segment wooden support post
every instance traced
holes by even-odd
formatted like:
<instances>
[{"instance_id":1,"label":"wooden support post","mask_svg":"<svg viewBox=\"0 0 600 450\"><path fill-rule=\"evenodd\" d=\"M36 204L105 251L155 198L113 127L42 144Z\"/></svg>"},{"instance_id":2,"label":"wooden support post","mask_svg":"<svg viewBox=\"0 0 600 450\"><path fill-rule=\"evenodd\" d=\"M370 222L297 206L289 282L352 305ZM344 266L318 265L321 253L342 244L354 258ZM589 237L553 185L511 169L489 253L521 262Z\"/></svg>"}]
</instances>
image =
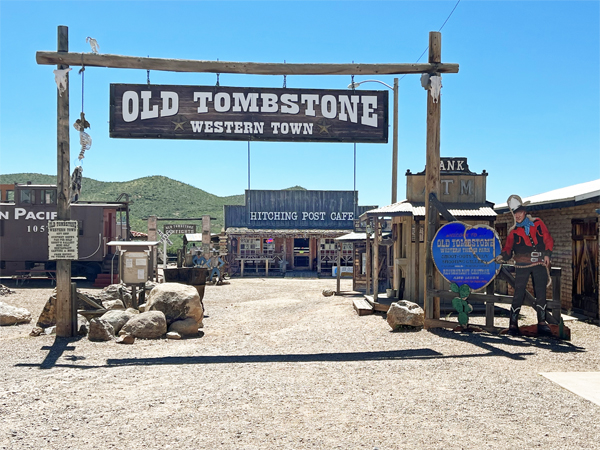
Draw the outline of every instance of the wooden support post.
<instances>
[{"instance_id":1,"label":"wooden support post","mask_svg":"<svg viewBox=\"0 0 600 450\"><path fill-rule=\"evenodd\" d=\"M439 225L439 215L437 210L430 201L429 196L433 193L439 200L440 186L440 129L441 107L441 94L435 103L431 95L431 91L427 89L427 136L425 194L425 202L426 220L425 229L426 239L425 284L424 307L426 318L439 319L439 298L434 298L431 294L435 288L434 283L435 269L431 249L432 242ZM441 63L441 32L429 32L429 63ZM437 72L429 75L439 75Z\"/></svg>"},{"instance_id":2,"label":"wooden support post","mask_svg":"<svg viewBox=\"0 0 600 450\"><path fill-rule=\"evenodd\" d=\"M373 276L372 274L373 282L373 298L376 303L378 298L379 284L379 235L380 223L379 218L374 218L374 228L373 251Z\"/></svg>"},{"instance_id":3,"label":"wooden support post","mask_svg":"<svg viewBox=\"0 0 600 450\"><path fill-rule=\"evenodd\" d=\"M562 268L554 268L551 270L552 276L551 275L552 285L552 300L558 304L558 307L552 309L552 315L558 324L560 323L561 317L561 276Z\"/></svg>"},{"instance_id":4,"label":"wooden support post","mask_svg":"<svg viewBox=\"0 0 600 450\"><path fill-rule=\"evenodd\" d=\"M414 268L415 271L414 280L415 285L414 289L415 295L415 302L420 302L420 278L421 274L420 267L420 248L420 223L417 221L415 221L415 232L414 255L414 259L415 263Z\"/></svg>"},{"instance_id":5,"label":"wooden support post","mask_svg":"<svg viewBox=\"0 0 600 450\"><path fill-rule=\"evenodd\" d=\"M133 305L137 303L138 302L137 297L137 287L136 285L132 285L131 288L131 305L126 304L126 302L124 302L126 308L133 307Z\"/></svg>"},{"instance_id":6,"label":"wooden support post","mask_svg":"<svg viewBox=\"0 0 600 450\"><path fill-rule=\"evenodd\" d=\"M77 292L76 283L71 282L70 288L71 304L71 336L77 336L78 331L77 308L77 297L78 299Z\"/></svg>"},{"instance_id":7,"label":"wooden support post","mask_svg":"<svg viewBox=\"0 0 600 450\"><path fill-rule=\"evenodd\" d=\"M265 276L267 276L268 278L269 268L269 259L267 258L265 258L265 272L266 270Z\"/></svg>"},{"instance_id":8,"label":"wooden support post","mask_svg":"<svg viewBox=\"0 0 600 450\"><path fill-rule=\"evenodd\" d=\"M132 306L134 309L138 309L140 304L144 304L145 302L145 282L144 284L140 284L140 290L139 297L137 298L133 298L132 296L132 302L133 302Z\"/></svg>"},{"instance_id":9,"label":"wooden support post","mask_svg":"<svg viewBox=\"0 0 600 450\"><path fill-rule=\"evenodd\" d=\"M394 105L393 130L393 144L392 167L392 193L391 198L392 204L397 203L397 178L398 156L398 82L398 78L394 78L393 91L394 96L393 101Z\"/></svg>"},{"instance_id":10,"label":"wooden support post","mask_svg":"<svg viewBox=\"0 0 600 450\"><path fill-rule=\"evenodd\" d=\"M210 229L210 215L202 215L202 250L204 257L208 260L210 257L210 244L211 240Z\"/></svg>"},{"instance_id":11,"label":"wooden support post","mask_svg":"<svg viewBox=\"0 0 600 450\"><path fill-rule=\"evenodd\" d=\"M402 223L393 223L392 227L393 231L392 235L396 237L393 244L393 283L392 287L396 292L396 298L400 298L399 296L399 292L401 281L402 276L401 275L400 258L402 257L401 253L402 235Z\"/></svg>"},{"instance_id":12,"label":"wooden support post","mask_svg":"<svg viewBox=\"0 0 600 450\"><path fill-rule=\"evenodd\" d=\"M367 224L366 237L366 262L365 273L366 289L366 293L368 296L371 292L371 284L370 280L371 276L371 242L369 230L369 226Z\"/></svg>"},{"instance_id":13,"label":"wooden support post","mask_svg":"<svg viewBox=\"0 0 600 450\"><path fill-rule=\"evenodd\" d=\"M341 268L341 256L342 243L338 241L336 245L337 245L337 274L336 272L337 277L337 281L336 294L340 296L341 290L340 292Z\"/></svg>"},{"instance_id":14,"label":"wooden support post","mask_svg":"<svg viewBox=\"0 0 600 450\"><path fill-rule=\"evenodd\" d=\"M156 256L157 250L156 246L150 249L149 274L149 278L158 280L158 275L157 258ZM157 216L152 215L148 219L148 241L157 242ZM185 253L184 256L185 259Z\"/></svg>"},{"instance_id":15,"label":"wooden support post","mask_svg":"<svg viewBox=\"0 0 600 450\"><path fill-rule=\"evenodd\" d=\"M241 259L241 275L239 276L243 277L244 275L244 259Z\"/></svg>"},{"instance_id":16,"label":"wooden support post","mask_svg":"<svg viewBox=\"0 0 600 450\"><path fill-rule=\"evenodd\" d=\"M57 188L58 192L57 205L57 220L71 220L70 203L70 145L69 122L69 76L67 72L66 77L66 90L61 93L57 88ZM72 316L72 302L74 301L71 297L71 260L56 260L56 282L57 294L56 315L57 319L56 330L57 337L73 337ZM68 52L68 26L58 26L58 53ZM68 65L59 65L57 69L67 69Z\"/></svg>"},{"instance_id":17,"label":"wooden support post","mask_svg":"<svg viewBox=\"0 0 600 450\"><path fill-rule=\"evenodd\" d=\"M458 73L460 65L453 63L438 64L434 65L426 63L385 63L381 64L339 63L267 63L188 60L144 57L86 53L73 53L63 54L54 52L38 51L36 55L36 63L44 65L50 65L62 63L74 66L101 67L152 70L175 72L210 73L228 73L266 75L369 75L413 74L426 73L436 69L439 73Z\"/></svg>"},{"instance_id":18,"label":"wooden support post","mask_svg":"<svg viewBox=\"0 0 600 450\"><path fill-rule=\"evenodd\" d=\"M494 327L494 310L495 306L493 302L486 302L486 327ZM486 295L494 296L494 280L486 288Z\"/></svg>"}]
</instances>

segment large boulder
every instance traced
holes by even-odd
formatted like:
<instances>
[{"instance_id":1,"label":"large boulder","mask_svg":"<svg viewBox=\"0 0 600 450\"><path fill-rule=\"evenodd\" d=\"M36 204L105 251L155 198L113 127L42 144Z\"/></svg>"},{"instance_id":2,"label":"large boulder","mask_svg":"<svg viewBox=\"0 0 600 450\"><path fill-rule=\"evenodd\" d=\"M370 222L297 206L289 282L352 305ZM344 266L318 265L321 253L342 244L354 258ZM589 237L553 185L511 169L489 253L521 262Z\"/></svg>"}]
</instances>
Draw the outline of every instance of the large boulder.
<instances>
[{"instance_id":1,"label":"large boulder","mask_svg":"<svg viewBox=\"0 0 600 450\"><path fill-rule=\"evenodd\" d=\"M155 287L148 295L146 301L146 311L162 311L164 314L169 325L175 321L189 318L193 318L199 325L202 321L203 317L203 309L200 297L196 288L192 286L176 283L163 283Z\"/></svg>"},{"instance_id":2,"label":"large boulder","mask_svg":"<svg viewBox=\"0 0 600 450\"><path fill-rule=\"evenodd\" d=\"M118 334L122 327L134 316L139 313L135 310L131 308L125 310L112 310L108 311L101 316L101 318L109 322L113 327L115 334Z\"/></svg>"},{"instance_id":3,"label":"large boulder","mask_svg":"<svg viewBox=\"0 0 600 450\"><path fill-rule=\"evenodd\" d=\"M168 328L168 332L175 332L183 336L196 336L200 333L198 332L199 326L195 319L190 317L185 319L172 322Z\"/></svg>"},{"instance_id":4,"label":"large boulder","mask_svg":"<svg viewBox=\"0 0 600 450\"><path fill-rule=\"evenodd\" d=\"M165 315L162 311L148 311L133 316L120 330L120 335L128 334L137 338L150 339L160 338L167 333L167 323Z\"/></svg>"},{"instance_id":5,"label":"large boulder","mask_svg":"<svg viewBox=\"0 0 600 450\"><path fill-rule=\"evenodd\" d=\"M418 304L405 300L400 300L400 301L392 303L387 313L387 321L391 328L395 331L404 326L419 327L424 327L424 311Z\"/></svg>"},{"instance_id":6,"label":"large boulder","mask_svg":"<svg viewBox=\"0 0 600 450\"><path fill-rule=\"evenodd\" d=\"M29 323L31 320L31 313L27 310L23 308L15 307L2 302L0 302L0 326L7 325L13 325L23 323Z\"/></svg>"},{"instance_id":7,"label":"large boulder","mask_svg":"<svg viewBox=\"0 0 600 450\"><path fill-rule=\"evenodd\" d=\"M93 318L90 322L89 328L88 339L91 341L108 341L112 340L115 336L114 329L108 321L101 318Z\"/></svg>"},{"instance_id":8,"label":"large boulder","mask_svg":"<svg viewBox=\"0 0 600 450\"><path fill-rule=\"evenodd\" d=\"M54 292L49 298L44 307L37 321L36 326L42 328L47 328L56 325L56 292Z\"/></svg>"}]
</instances>

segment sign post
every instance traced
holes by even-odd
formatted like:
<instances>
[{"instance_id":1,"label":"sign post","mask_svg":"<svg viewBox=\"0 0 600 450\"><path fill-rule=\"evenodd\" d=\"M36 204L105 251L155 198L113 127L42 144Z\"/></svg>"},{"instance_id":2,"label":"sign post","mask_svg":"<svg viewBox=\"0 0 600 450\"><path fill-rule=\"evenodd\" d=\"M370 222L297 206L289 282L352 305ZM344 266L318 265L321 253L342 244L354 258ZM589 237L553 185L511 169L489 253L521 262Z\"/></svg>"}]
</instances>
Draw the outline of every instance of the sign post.
<instances>
[{"instance_id":1,"label":"sign post","mask_svg":"<svg viewBox=\"0 0 600 450\"><path fill-rule=\"evenodd\" d=\"M78 260L78 222L70 220L68 221L56 221L48 221L48 260Z\"/></svg>"},{"instance_id":2,"label":"sign post","mask_svg":"<svg viewBox=\"0 0 600 450\"><path fill-rule=\"evenodd\" d=\"M69 104L69 76L66 72L65 77L66 88L61 93L61 89L57 89L57 197L57 220L69 221L71 217L70 204L70 147ZM57 297L56 312L57 318L56 333L57 337L71 337L75 335L76 317L73 317L71 291L71 259L78 259L77 255L73 258L57 259L56 268L56 283ZM64 26L58 26L58 54L68 54L68 28ZM57 70L67 70L70 66L58 63Z\"/></svg>"}]
</instances>

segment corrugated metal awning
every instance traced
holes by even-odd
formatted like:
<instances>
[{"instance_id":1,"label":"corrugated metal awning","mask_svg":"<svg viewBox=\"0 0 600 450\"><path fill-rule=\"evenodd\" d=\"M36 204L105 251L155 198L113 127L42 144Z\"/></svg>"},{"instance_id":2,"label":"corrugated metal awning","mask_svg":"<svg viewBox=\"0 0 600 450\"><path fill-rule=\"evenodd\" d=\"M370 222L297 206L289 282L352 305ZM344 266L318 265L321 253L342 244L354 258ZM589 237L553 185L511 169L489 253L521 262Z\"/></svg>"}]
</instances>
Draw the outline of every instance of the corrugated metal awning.
<instances>
[{"instance_id":1,"label":"corrugated metal awning","mask_svg":"<svg viewBox=\"0 0 600 450\"><path fill-rule=\"evenodd\" d=\"M405 200L404 201L368 211L362 214L370 217L377 216L387 216L391 217L398 216L404 216L425 217L425 205L422 203L412 203ZM491 206L478 204L474 205L464 204L457 205L454 204L446 206L449 212L456 218L479 217L489 217L493 218L498 215Z\"/></svg>"}]
</instances>

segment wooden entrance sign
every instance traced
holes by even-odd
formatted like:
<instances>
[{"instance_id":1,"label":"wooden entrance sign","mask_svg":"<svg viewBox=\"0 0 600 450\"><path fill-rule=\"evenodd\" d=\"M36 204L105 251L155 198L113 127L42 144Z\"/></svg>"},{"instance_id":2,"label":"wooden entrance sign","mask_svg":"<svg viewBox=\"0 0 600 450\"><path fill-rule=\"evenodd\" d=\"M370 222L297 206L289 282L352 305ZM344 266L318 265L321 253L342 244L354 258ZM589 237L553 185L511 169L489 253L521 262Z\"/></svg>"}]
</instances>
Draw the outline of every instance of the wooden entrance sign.
<instances>
[{"instance_id":1,"label":"wooden entrance sign","mask_svg":"<svg viewBox=\"0 0 600 450\"><path fill-rule=\"evenodd\" d=\"M386 143L388 139L388 91L370 91L263 88L204 86L111 84L110 93L110 137L118 138L180 139L303 142L345 142Z\"/></svg>"},{"instance_id":2,"label":"wooden entrance sign","mask_svg":"<svg viewBox=\"0 0 600 450\"><path fill-rule=\"evenodd\" d=\"M58 69L67 69L71 66L120 68L169 71L176 72L259 74L268 75L342 75L423 74L458 73L459 68L458 64L441 64L441 33L432 31L429 36L429 62L425 64L401 63L397 64L298 64L203 61L180 60L77 53L68 53L68 27L58 26L58 47L56 52L36 52L36 63L43 65L58 65ZM69 163L69 87L67 73L64 92L57 91L57 184L59 193L57 220L70 220L69 195L70 176ZM57 336L71 336L74 332L73 315L71 311L70 278L70 261L59 260L57 266ZM439 102L431 107L428 95L427 144L427 194L439 191L439 125L440 121ZM430 245L437 228L437 214L432 215L431 207L427 204L426 214L428 219L427 241ZM433 262L428 251L425 304L427 310L430 294L433 288L433 279L429 280L433 273Z\"/></svg>"}]
</instances>

